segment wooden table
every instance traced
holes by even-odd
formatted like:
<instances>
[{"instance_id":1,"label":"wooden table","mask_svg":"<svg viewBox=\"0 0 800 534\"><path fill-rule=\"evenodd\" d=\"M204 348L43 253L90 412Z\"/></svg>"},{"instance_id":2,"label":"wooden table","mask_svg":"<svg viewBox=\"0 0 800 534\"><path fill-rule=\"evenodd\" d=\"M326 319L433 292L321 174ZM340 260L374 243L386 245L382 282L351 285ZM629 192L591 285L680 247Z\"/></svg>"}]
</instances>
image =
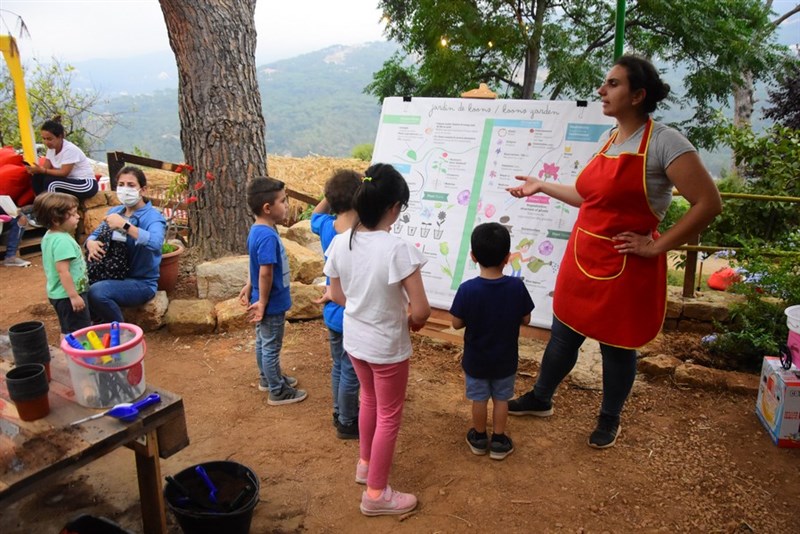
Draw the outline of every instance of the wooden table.
<instances>
[{"instance_id":1,"label":"wooden table","mask_svg":"<svg viewBox=\"0 0 800 534\"><path fill-rule=\"evenodd\" d=\"M0 354L0 509L26 495L51 486L59 478L123 446L134 449L144 532L166 533L166 517L159 458L167 458L189 444L182 398L168 391L148 384L145 395L156 391L162 398L160 403L142 410L142 414L134 423L124 423L112 417L103 417L75 426L70 426L71 422L102 411L84 407L75 402L65 356L60 350L51 347L50 415L42 419L30 422L20 421L15 405L10 402L5 382L5 373L13 367L10 354Z\"/></svg>"}]
</instances>

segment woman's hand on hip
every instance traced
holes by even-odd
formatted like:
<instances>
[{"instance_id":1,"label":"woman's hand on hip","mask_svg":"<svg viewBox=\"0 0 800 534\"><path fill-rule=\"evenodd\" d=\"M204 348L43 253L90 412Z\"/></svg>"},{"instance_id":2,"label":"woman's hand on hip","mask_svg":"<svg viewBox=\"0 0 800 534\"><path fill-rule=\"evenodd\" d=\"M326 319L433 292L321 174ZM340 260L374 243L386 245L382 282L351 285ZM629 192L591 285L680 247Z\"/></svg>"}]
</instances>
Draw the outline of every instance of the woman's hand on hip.
<instances>
[{"instance_id":1,"label":"woman's hand on hip","mask_svg":"<svg viewBox=\"0 0 800 534\"><path fill-rule=\"evenodd\" d=\"M660 253L656 246L655 239L649 234L639 234L632 232L623 232L613 237L613 240L619 242L613 247L619 252L623 254L633 254L647 258L659 255Z\"/></svg>"},{"instance_id":2,"label":"woman's hand on hip","mask_svg":"<svg viewBox=\"0 0 800 534\"><path fill-rule=\"evenodd\" d=\"M88 240L86 243L86 248L88 252L88 259L91 261L100 261L104 256L106 252L104 244L96 240Z\"/></svg>"},{"instance_id":3,"label":"woman's hand on hip","mask_svg":"<svg viewBox=\"0 0 800 534\"><path fill-rule=\"evenodd\" d=\"M514 197L521 198L540 192L541 186L543 182L537 178L530 176L519 176L519 175L514 178L525 183L516 187L509 187L505 189Z\"/></svg>"}]
</instances>

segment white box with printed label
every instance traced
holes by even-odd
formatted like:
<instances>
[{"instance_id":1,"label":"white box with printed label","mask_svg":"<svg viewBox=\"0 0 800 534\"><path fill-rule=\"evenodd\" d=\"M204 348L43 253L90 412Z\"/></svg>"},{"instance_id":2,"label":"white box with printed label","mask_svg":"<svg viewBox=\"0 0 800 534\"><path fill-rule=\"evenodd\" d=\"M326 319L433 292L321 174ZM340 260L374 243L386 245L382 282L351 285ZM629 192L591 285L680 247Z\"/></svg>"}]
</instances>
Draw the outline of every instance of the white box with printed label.
<instances>
[{"instance_id":1,"label":"white box with printed label","mask_svg":"<svg viewBox=\"0 0 800 534\"><path fill-rule=\"evenodd\" d=\"M756 414L767 429L773 442L780 447L800 448L800 370L796 365L792 365L791 369L785 371L781 366L780 359L776 357L764 357L756 407Z\"/></svg>"}]
</instances>

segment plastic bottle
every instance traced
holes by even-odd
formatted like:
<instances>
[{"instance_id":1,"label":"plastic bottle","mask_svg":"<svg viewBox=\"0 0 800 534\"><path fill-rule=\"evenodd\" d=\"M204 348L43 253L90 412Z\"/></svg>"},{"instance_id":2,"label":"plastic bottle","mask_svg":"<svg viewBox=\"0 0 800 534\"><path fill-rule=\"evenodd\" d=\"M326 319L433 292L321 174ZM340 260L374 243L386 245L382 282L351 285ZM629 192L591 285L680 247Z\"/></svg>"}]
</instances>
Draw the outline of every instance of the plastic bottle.
<instances>
[{"instance_id":1,"label":"plastic bottle","mask_svg":"<svg viewBox=\"0 0 800 534\"><path fill-rule=\"evenodd\" d=\"M94 331L89 331L86 335L86 337L93 349L97 350L101 350L104 348L102 342Z\"/></svg>"},{"instance_id":2,"label":"plastic bottle","mask_svg":"<svg viewBox=\"0 0 800 534\"><path fill-rule=\"evenodd\" d=\"M69 345L73 348L80 350L84 350L84 348L82 344L72 335L74 334L67 334L64 338L68 345Z\"/></svg>"},{"instance_id":3,"label":"plastic bottle","mask_svg":"<svg viewBox=\"0 0 800 534\"><path fill-rule=\"evenodd\" d=\"M115 321L110 324L110 347L118 346L120 343L120 338L119 323Z\"/></svg>"}]
</instances>

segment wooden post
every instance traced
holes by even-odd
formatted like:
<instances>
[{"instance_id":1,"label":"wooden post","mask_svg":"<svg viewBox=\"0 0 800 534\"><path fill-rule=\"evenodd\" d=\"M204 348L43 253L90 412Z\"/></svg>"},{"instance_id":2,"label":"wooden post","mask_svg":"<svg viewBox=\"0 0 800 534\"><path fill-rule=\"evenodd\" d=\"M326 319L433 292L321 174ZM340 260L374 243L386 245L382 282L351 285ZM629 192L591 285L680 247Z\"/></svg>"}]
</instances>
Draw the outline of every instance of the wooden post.
<instances>
[{"instance_id":1,"label":"wooden post","mask_svg":"<svg viewBox=\"0 0 800 534\"><path fill-rule=\"evenodd\" d=\"M689 250L686 255L685 270L683 285L683 297L688 298L693 298L694 294L696 271L698 254L697 251ZM699 234L689 240L687 244L692 245L699 245Z\"/></svg>"},{"instance_id":2,"label":"wooden post","mask_svg":"<svg viewBox=\"0 0 800 534\"><path fill-rule=\"evenodd\" d=\"M143 533L167 534L165 505L162 490L157 430L153 429L145 435L146 443L142 450L135 448L135 455L143 525Z\"/></svg>"},{"instance_id":3,"label":"wooden post","mask_svg":"<svg viewBox=\"0 0 800 534\"><path fill-rule=\"evenodd\" d=\"M110 187L112 190L116 190L117 179L116 178L117 173L123 168L124 164L124 160L118 157L119 153L117 152L107 152L107 160L109 172L110 182Z\"/></svg>"}]
</instances>

